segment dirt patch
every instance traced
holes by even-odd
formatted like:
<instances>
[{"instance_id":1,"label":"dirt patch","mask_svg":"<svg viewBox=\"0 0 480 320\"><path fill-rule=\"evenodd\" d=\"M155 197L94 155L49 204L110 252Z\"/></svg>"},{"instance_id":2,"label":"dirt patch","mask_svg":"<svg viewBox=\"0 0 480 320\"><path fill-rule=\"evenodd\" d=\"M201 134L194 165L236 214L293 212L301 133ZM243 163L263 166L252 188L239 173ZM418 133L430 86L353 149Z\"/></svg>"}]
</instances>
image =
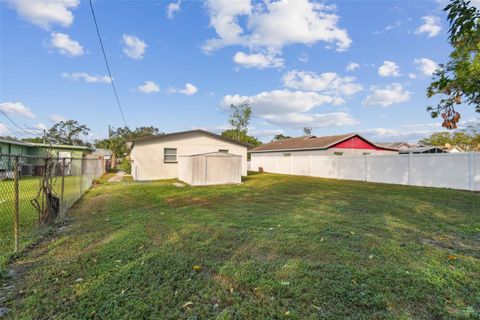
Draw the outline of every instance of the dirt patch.
<instances>
[{"instance_id":1,"label":"dirt patch","mask_svg":"<svg viewBox=\"0 0 480 320\"><path fill-rule=\"evenodd\" d=\"M478 258L480 258L480 243L476 241L472 241L472 243L466 243L457 239L450 237L439 236L432 239L420 239L420 243L433 246L439 249L452 251L460 253Z\"/></svg>"},{"instance_id":2,"label":"dirt patch","mask_svg":"<svg viewBox=\"0 0 480 320\"><path fill-rule=\"evenodd\" d=\"M190 206L200 206L202 207L210 205L213 202L210 200L205 198L195 197L168 197L170 198L165 198L165 203L172 207L176 208Z\"/></svg>"}]
</instances>

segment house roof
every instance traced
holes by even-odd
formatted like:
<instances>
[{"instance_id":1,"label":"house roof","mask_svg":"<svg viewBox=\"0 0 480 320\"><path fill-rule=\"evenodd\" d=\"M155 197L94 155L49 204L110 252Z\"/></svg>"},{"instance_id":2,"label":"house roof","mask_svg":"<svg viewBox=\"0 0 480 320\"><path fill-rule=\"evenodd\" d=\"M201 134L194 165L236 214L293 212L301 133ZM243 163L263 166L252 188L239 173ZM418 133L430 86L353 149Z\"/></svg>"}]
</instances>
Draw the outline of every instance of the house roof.
<instances>
[{"instance_id":1,"label":"house roof","mask_svg":"<svg viewBox=\"0 0 480 320\"><path fill-rule=\"evenodd\" d=\"M403 149L399 151L400 154L417 153L423 153L431 150L435 150L436 152L434 153L447 153L448 151L442 149L442 148L434 146L424 146L420 147Z\"/></svg>"},{"instance_id":2,"label":"house roof","mask_svg":"<svg viewBox=\"0 0 480 320\"><path fill-rule=\"evenodd\" d=\"M358 134L354 133L347 134L328 136L307 136L292 138L284 139L271 142L250 150L251 153L256 153L274 151L282 151L303 150L326 149L346 140L356 136L368 142L377 147L385 149L390 149L375 144L362 137Z\"/></svg>"},{"instance_id":3,"label":"house roof","mask_svg":"<svg viewBox=\"0 0 480 320\"><path fill-rule=\"evenodd\" d=\"M405 142L384 142L382 143L376 143L377 145L382 147L395 149L399 149L404 146L408 148L415 146Z\"/></svg>"},{"instance_id":4,"label":"house roof","mask_svg":"<svg viewBox=\"0 0 480 320\"><path fill-rule=\"evenodd\" d=\"M4 139L0 139L0 143L10 144L14 145L27 146L31 147L32 145L32 143L25 142L16 140Z\"/></svg>"},{"instance_id":5,"label":"house roof","mask_svg":"<svg viewBox=\"0 0 480 320\"><path fill-rule=\"evenodd\" d=\"M50 147L60 149L66 149L87 150L92 150L92 148L88 146L69 145L49 144L37 143L20 141L16 140L4 139L0 139L0 143L1 143L24 146L31 147Z\"/></svg>"},{"instance_id":6,"label":"house roof","mask_svg":"<svg viewBox=\"0 0 480 320\"><path fill-rule=\"evenodd\" d=\"M209 136L232 143L246 147L250 147L249 144L226 137L200 129L184 131L164 134L154 136L138 138L130 140L132 144L131 148L133 148L134 144L140 142L150 141L155 140L161 140L169 138L174 137L191 134L201 134Z\"/></svg>"},{"instance_id":7,"label":"house roof","mask_svg":"<svg viewBox=\"0 0 480 320\"><path fill-rule=\"evenodd\" d=\"M179 157L187 157L204 156L212 156L229 157L242 157L239 155L229 153L221 152L206 152L208 153L203 153L187 155L182 155Z\"/></svg>"}]
</instances>

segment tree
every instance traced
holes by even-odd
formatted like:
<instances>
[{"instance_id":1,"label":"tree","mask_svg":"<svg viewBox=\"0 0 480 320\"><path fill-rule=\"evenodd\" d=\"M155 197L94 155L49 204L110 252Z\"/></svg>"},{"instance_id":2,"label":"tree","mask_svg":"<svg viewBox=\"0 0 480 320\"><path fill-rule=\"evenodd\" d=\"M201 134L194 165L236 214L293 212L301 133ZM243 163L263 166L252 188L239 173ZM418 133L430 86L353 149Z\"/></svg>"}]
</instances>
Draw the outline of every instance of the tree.
<instances>
[{"instance_id":1,"label":"tree","mask_svg":"<svg viewBox=\"0 0 480 320\"><path fill-rule=\"evenodd\" d=\"M231 104L230 108L232 113L231 113L229 118L229 122L235 131L236 135L237 136L233 138L239 141L242 135L247 135L248 127L252 111L250 105L248 101L245 101L238 105Z\"/></svg>"},{"instance_id":2,"label":"tree","mask_svg":"<svg viewBox=\"0 0 480 320\"><path fill-rule=\"evenodd\" d=\"M480 57L478 53L480 52L480 11L470 4L470 1L462 0L452 0L443 10L449 13L447 18L450 24L449 35L449 40L453 50L450 55L450 60L445 64L441 64L433 75L433 80L427 90L427 97L441 96L441 98L437 106L429 106L427 109L433 118L437 118L440 114L443 119L442 126L448 129L456 129L461 116L460 113L456 110L456 106L462 103L474 106L476 112L480 112Z\"/></svg>"},{"instance_id":3,"label":"tree","mask_svg":"<svg viewBox=\"0 0 480 320\"><path fill-rule=\"evenodd\" d=\"M310 127L304 127L303 130L303 134L304 136L308 136L312 135L312 128Z\"/></svg>"},{"instance_id":4,"label":"tree","mask_svg":"<svg viewBox=\"0 0 480 320\"><path fill-rule=\"evenodd\" d=\"M280 140L292 138L289 136L287 136L282 134L278 134L276 135L275 135L272 141L276 141Z\"/></svg>"},{"instance_id":5,"label":"tree","mask_svg":"<svg viewBox=\"0 0 480 320\"><path fill-rule=\"evenodd\" d=\"M95 141L95 145L96 147L110 150L112 157L111 161L112 165L112 168L116 168L117 159L122 158L128 151L126 146L126 142L133 139L138 138L151 136L163 134L159 129L152 126L147 127L139 127L132 131L127 127L111 128L109 134L109 138Z\"/></svg>"},{"instance_id":6,"label":"tree","mask_svg":"<svg viewBox=\"0 0 480 320\"><path fill-rule=\"evenodd\" d=\"M238 132L234 129L229 129L222 132L221 135L224 137L230 138L236 140L247 143L253 147L256 147L262 145L262 142L260 141L256 138L252 136L247 135L245 131L241 131L240 133L240 137L238 139Z\"/></svg>"},{"instance_id":7,"label":"tree","mask_svg":"<svg viewBox=\"0 0 480 320\"><path fill-rule=\"evenodd\" d=\"M76 145L90 145L81 138L87 135L91 130L85 125L81 124L75 120L68 120L66 121L61 121L52 126L46 133L46 142L53 144Z\"/></svg>"},{"instance_id":8,"label":"tree","mask_svg":"<svg viewBox=\"0 0 480 320\"><path fill-rule=\"evenodd\" d=\"M474 127L470 127L463 130L459 130L455 132L441 132L433 133L428 137L419 141L419 144L443 147L447 145L458 146L466 151L476 151L480 150L480 134Z\"/></svg>"}]
</instances>

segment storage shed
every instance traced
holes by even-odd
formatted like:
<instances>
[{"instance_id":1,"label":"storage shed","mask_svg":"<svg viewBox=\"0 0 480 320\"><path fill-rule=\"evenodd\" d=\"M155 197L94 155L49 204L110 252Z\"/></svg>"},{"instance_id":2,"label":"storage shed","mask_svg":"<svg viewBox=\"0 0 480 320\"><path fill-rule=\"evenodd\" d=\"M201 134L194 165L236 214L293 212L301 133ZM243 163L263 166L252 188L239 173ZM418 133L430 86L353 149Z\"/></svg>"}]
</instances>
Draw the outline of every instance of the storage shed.
<instances>
[{"instance_id":1,"label":"storage shed","mask_svg":"<svg viewBox=\"0 0 480 320\"><path fill-rule=\"evenodd\" d=\"M223 152L212 152L185 156L180 156L178 163L179 180L193 186L224 184L234 184L241 183L242 169L242 156Z\"/></svg>"}]
</instances>

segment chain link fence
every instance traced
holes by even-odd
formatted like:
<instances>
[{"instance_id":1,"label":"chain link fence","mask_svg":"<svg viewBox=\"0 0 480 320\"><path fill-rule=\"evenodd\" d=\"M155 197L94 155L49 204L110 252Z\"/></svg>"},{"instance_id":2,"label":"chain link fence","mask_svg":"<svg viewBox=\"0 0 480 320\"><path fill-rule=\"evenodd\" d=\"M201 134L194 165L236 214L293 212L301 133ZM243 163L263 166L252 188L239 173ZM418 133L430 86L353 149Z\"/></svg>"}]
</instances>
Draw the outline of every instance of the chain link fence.
<instances>
[{"instance_id":1,"label":"chain link fence","mask_svg":"<svg viewBox=\"0 0 480 320\"><path fill-rule=\"evenodd\" d=\"M91 186L93 181L101 177L105 171L105 165L104 160L96 158L63 158L41 157L0 154L0 269L6 262L10 254L22 249L34 240L42 228L51 225L65 217L66 212Z\"/></svg>"}]
</instances>

